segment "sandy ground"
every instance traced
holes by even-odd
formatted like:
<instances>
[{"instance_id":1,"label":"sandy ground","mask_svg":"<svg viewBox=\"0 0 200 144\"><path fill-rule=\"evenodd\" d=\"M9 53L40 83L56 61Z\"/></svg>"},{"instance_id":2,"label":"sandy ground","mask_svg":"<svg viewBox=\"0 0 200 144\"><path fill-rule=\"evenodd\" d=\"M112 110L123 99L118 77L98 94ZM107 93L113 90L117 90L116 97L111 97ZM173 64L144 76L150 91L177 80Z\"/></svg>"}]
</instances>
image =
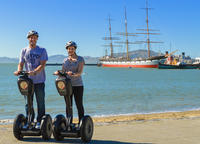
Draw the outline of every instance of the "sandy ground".
<instances>
[{"instance_id":1,"label":"sandy ground","mask_svg":"<svg viewBox=\"0 0 200 144\"><path fill-rule=\"evenodd\" d=\"M140 115L118 116L114 117L94 118L94 123L95 123L93 139L90 143L97 144L200 144L200 111L190 111L186 112L166 113L154 114ZM54 143L62 143L75 144L81 143L80 139L65 138L65 140L57 142L53 138L49 141L45 141L40 138L42 137L24 137L23 141L19 141L14 138L12 131L12 125L1 124L0 127L0 144L13 144L17 143L22 144L36 144L43 143L41 144Z\"/></svg>"}]
</instances>

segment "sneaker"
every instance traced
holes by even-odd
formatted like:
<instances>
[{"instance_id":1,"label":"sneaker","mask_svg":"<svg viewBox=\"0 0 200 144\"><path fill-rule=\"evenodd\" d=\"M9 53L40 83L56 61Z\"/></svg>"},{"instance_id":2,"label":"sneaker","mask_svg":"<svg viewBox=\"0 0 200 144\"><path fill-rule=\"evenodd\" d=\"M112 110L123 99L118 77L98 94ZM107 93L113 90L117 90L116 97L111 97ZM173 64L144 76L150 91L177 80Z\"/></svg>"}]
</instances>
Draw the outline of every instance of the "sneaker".
<instances>
[{"instance_id":1,"label":"sneaker","mask_svg":"<svg viewBox=\"0 0 200 144\"><path fill-rule=\"evenodd\" d=\"M41 126L40 122L37 122L35 127L36 129L40 129L40 124Z\"/></svg>"},{"instance_id":2,"label":"sneaker","mask_svg":"<svg viewBox=\"0 0 200 144\"><path fill-rule=\"evenodd\" d=\"M23 127L21 128L26 129L28 128L28 123L26 123L26 125L25 123Z\"/></svg>"},{"instance_id":3,"label":"sneaker","mask_svg":"<svg viewBox=\"0 0 200 144\"><path fill-rule=\"evenodd\" d=\"M73 130L75 128L75 124L71 123L70 126Z\"/></svg>"},{"instance_id":4,"label":"sneaker","mask_svg":"<svg viewBox=\"0 0 200 144\"><path fill-rule=\"evenodd\" d=\"M80 129L80 125L78 124L75 125L76 131L79 131Z\"/></svg>"}]
</instances>

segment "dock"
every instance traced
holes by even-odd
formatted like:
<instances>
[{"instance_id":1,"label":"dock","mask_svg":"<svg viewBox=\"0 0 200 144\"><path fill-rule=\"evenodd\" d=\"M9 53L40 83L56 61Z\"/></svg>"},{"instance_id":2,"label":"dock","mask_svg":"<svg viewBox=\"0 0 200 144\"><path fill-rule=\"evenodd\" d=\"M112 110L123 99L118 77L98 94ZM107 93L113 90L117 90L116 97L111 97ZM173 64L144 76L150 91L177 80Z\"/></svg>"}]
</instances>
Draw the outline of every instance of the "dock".
<instances>
[{"instance_id":1,"label":"dock","mask_svg":"<svg viewBox=\"0 0 200 144\"><path fill-rule=\"evenodd\" d=\"M47 63L46 66L62 66L62 63ZM99 64L84 64L87 66L99 66Z\"/></svg>"}]
</instances>

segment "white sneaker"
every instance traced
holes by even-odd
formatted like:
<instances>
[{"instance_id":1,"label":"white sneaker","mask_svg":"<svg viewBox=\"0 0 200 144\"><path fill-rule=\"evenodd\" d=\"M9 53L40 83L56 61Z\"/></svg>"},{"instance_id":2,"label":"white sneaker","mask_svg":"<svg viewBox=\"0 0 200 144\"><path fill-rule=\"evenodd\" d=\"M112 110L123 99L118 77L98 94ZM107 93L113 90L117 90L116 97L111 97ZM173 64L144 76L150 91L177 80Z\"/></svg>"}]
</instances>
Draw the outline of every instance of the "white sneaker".
<instances>
[{"instance_id":1,"label":"white sneaker","mask_svg":"<svg viewBox=\"0 0 200 144\"><path fill-rule=\"evenodd\" d=\"M37 122L35 127L36 129L40 129L40 124L41 126L40 122Z\"/></svg>"}]
</instances>

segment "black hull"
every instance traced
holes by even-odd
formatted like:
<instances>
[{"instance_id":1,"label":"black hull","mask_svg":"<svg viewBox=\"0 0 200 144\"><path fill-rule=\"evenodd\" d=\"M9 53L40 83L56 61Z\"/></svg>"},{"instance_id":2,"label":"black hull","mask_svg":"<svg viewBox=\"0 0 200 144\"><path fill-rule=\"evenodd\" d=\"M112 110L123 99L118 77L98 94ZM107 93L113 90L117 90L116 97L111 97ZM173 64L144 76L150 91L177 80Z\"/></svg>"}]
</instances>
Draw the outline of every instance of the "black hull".
<instances>
[{"instance_id":1,"label":"black hull","mask_svg":"<svg viewBox=\"0 0 200 144\"><path fill-rule=\"evenodd\" d=\"M187 64L177 65L163 64L159 63L158 68L161 69L200 69L200 64Z\"/></svg>"}]
</instances>

